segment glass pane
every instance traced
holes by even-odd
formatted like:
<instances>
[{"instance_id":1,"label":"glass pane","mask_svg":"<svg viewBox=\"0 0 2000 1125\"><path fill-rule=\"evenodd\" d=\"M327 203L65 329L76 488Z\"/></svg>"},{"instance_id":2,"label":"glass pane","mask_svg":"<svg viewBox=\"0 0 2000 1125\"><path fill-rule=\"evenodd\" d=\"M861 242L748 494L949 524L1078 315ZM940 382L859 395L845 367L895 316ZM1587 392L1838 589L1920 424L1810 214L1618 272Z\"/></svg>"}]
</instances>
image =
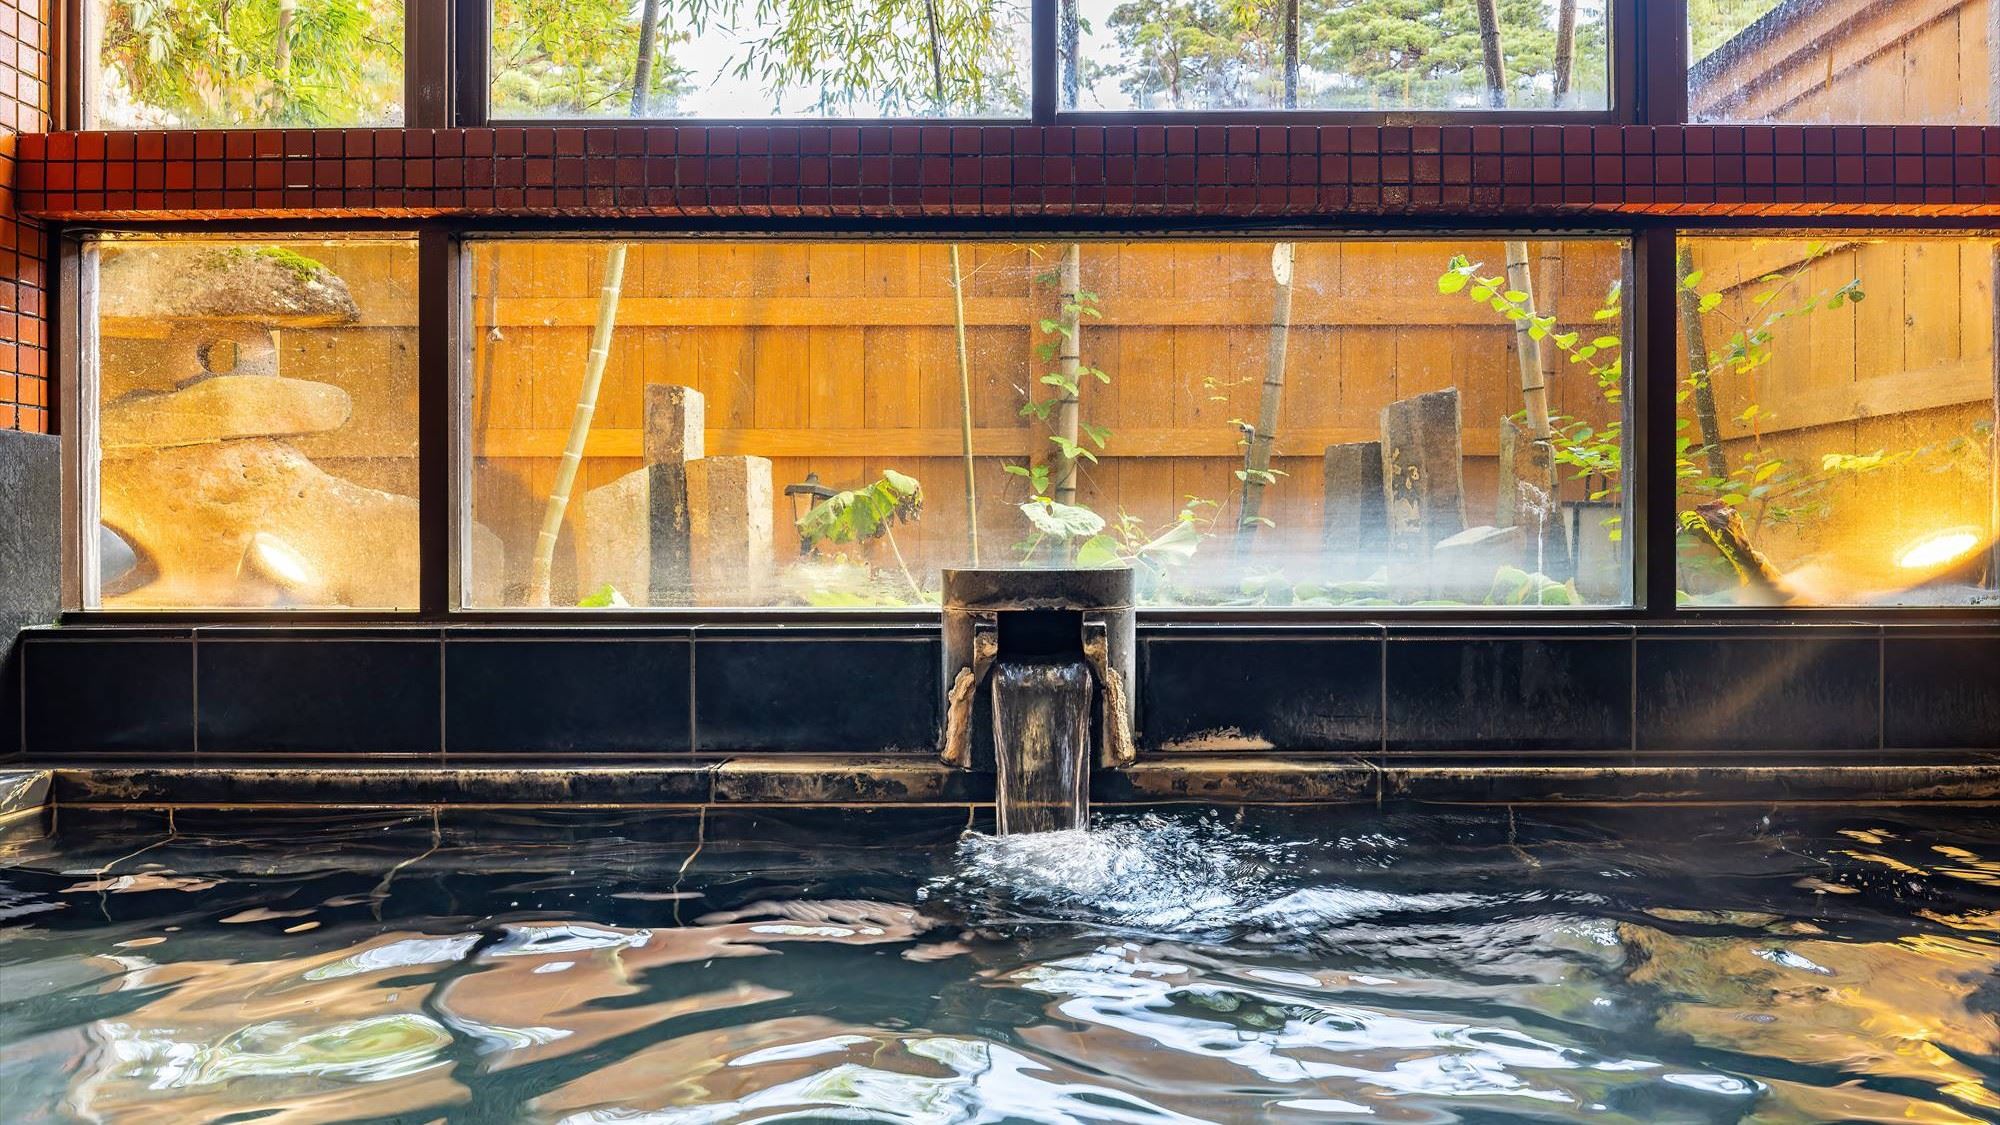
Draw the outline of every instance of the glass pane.
<instances>
[{"instance_id":1,"label":"glass pane","mask_svg":"<svg viewBox=\"0 0 2000 1125\"><path fill-rule=\"evenodd\" d=\"M1681 600L1702 604L1963 605L1995 602L1990 558L1994 505L1994 240L1984 238L1860 239L1836 235L1818 239L1707 238L1683 243L1679 531Z\"/></svg>"},{"instance_id":2,"label":"glass pane","mask_svg":"<svg viewBox=\"0 0 2000 1125\"><path fill-rule=\"evenodd\" d=\"M278 242L176 237L103 240L95 243L95 332L99 514L98 588L85 594L108 608L262 607L414 609L418 598L416 255L414 241L395 239Z\"/></svg>"},{"instance_id":3,"label":"glass pane","mask_svg":"<svg viewBox=\"0 0 2000 1125\"><path fill-rule=\"evenodd\" d=\"M171 0L165 3L88 0L84 57L98 59L88 94L88 127L106 129L266 126L320 127L401 125L403 118L403 0Z\"/></svg>"},{"instance_id":4,"label":"glass pane","mask_svg":"<svg viewBox=\"0 0 2000 1125\"><path fill-rule=\"evenodd\" d=\"M473 244L475 346L470 361L474 605L922 606L936 601L939 568L962 565L1134 565L1148 604L1206 606L1563 605L1628 601L1622 501L1622 243L1609 240L1501 242L1473 236L1433 241L969 243L488 240Z\"/></svg>"},{"instance_id":5,"label":"glass pane","mask_svg":"<svg viewBox=\"0 0 2000 1125\"><path fill-rule=\"evenodd\" d=\"M1221 110L1283 108L1370 111L1433 111L1485 108L1602 109L1609 107L1608 22L1605 0L1310 0L1260 0L1247 4L1197 0L1072 0L1063 24L1064 107L1083 110ZM1492 11L1492 28L1483 30L1482 5ZM1498 68L1488 67L1489 45L1497 50ZM1288 10L1296 11L1296 28L1287 35Z\"/></svg>"},{"instance_id":6,"label":"glass pane","mask_svg":"<svg viewBox=\"0 0 2000 1125\"><path fill-rule=\"evenodd\" d=\"M630 117L766 118L787 117L1026 116L1029 93L1029 5L1027 0L892 0L870 4L823 4L801 0L668 4L597 0L493 0L490 112L495 119ZM655 34L643 35L648 12L658 13Z\"/></svg>"},{"instance_id":7,"label":"glass pane","mask_svg":"<svg viewBox=\"0 0 2000 1125\"><path fill-rule=\"evenodd\" d=\"M1689 0L1689 119L1717 122L1978 124L1993 121L1995 79L1989 59L1992 0L1879 0L1873 3L1786 3L1779 0Z\"/></svg>"}]
</instances>

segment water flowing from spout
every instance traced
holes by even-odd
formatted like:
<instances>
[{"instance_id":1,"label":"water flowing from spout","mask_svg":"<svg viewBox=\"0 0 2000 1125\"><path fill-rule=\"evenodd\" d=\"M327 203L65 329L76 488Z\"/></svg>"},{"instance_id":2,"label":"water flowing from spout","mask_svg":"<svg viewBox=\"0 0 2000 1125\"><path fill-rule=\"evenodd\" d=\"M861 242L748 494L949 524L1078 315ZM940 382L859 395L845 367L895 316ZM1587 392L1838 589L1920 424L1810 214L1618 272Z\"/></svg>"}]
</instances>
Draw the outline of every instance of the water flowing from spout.
<instances>
[{"instance_id":1,"label":"water flowing from spout","mask_svg":"<svg viewBox=\"0 0 2000 1125\"><path fill-rule=\"evenodd\" d=\"M1014 661L1003 658L992 670L993 732L997 763L997 829L1001 835L1082 828L1087 818L1088 763L1095 684L1088 666L1081 661Z\"/></svg>"}]
</instances>

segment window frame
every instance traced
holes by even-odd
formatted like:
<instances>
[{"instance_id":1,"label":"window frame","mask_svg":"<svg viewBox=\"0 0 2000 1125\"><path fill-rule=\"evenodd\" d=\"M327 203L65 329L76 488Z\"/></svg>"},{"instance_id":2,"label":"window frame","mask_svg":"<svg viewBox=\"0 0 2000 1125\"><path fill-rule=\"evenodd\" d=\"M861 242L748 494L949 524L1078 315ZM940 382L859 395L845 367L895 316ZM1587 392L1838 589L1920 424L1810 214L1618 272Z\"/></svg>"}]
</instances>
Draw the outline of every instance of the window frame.
<instances>
[{"instance_id":1,"label":"window frame","mask_svg":"<svg viewBox=\"0 0 2000 1125\"><path fill-rule=\"evenodd\" d=\"M709 608L512 610L459 608L470 516L469 463L462 430L464 378L471 354L466 335L467 239L523 234L959 238L1091 235L1228 238L1365 232L1387 237L1523 231L1595 234L1628 240L1626 505L1632 604L1626 607L1441 607L1140 609L1144 622L1297 625L1408 622L1442 625L1505 623L1544 629L1588 624L1951 621L1985 620L1993 611L1959 606L1686 607L1675 604L1675 539L1665 519L1677 493L1674 460L1679 325L1673 260L1682 235L1815 232L2000 236L2000 221L1990 217L1913 217L1839 214L1755 217L1649 214L1563 219L1507 207L1421 221L1328 215L1280 225L1194 219L1112 222L1057 215L1027 224L894 219L770 220L764 223L563 218L389 220L357 216L306 219L97 223L58 227L49 241L53 356L64 457L64 622L168 625L449 624L673 625L798 622L833 626L934 621L936 609ZM86 316L92 287L80 239L99 232L298 234L414 230L418 238L420 606L416 611L320 610L85 610L80 596L93 542L80 518L94 478L81 470L94 439ZM1058 0L1032 0L1031 114L1011 119L837 118L839 125L1347 125L1470 124L1681 125L1688 119L1687 0L1609 0L1612 105L1605 111L1480 110L1367 113L1344 111L1076 111L1059 109L1059 65L1052 33ZM408 0L405 12L405 129L514 125L637 128L830 123L833 119L606 118L580 122L487 120L489 0ZM74 57L88 0L63 0L54 108L58 128L80 126L93 61Z\"/></svg>"}]
</instances>

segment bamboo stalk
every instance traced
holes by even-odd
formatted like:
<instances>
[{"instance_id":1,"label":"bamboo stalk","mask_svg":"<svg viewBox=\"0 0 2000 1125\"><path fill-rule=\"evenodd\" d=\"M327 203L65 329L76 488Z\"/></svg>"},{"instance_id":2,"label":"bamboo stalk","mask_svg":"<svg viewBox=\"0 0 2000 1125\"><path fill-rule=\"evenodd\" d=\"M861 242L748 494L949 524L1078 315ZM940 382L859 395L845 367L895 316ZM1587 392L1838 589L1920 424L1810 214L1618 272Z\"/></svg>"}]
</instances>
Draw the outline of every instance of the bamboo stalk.
<instances>
[{"instance_id":1,"label":"bamboo stalk","mask_svg":"<svg viewBox=\"0 0 2000 1125\"><path fill-rule=\"evenodd\" d=\"M1061 338L1059 342L1059 372L1068 383L1057 403L1057 433L1074 449L1079 438L1080 392L1081 387L1080 314L1077 302L1080 289L1080 246L1072 242L1065 249L1059 272ZM1075 504L1079 457L1065 455L1054 488L1054 499L1063 504Z\"/></svg>"},{"instance_id":2,"label":"bamboo stalk","mask_svg":"<svg viewBox=\"0 0 2000 1125\"><path fill-rule=\"evenodd\" d=\"M1274 297L1258 423L1249 437L1242 502L1240 507L1236 547L1239 558L1249 552L1260 518L1262 496L1266 485L1281 404L1293 310L1293 278L1295 259L1295 243L1276 243L1273 250Z\"/></svg>"},{"instance_id":3,"label":"bamboo stalk","mask_svg":"<svg viewBox=\"0 0 2000 1125\"><path fill-rule=\"evenodd\" d=\"M1688 359L1697 424L1701 435L1706 465L1711 476L1721 478L1729 475L1711 374L1711 359L1702 325L1699 294L1684 281L1694 271L1691 247L1683 241L1678 251L1676 265L1676 284L1685 352Z\"/></svg>"},{"instance_id":4,"label":"bamboo stalk","mask_svg":"<svg viewBox=\"0 0 2000 1125\"><path fill-rule=\"evenodd\" d=\"M968 542L972 566L979 566L980 560L976 476L973 449L973 420L971 406L971 392L960 249L955 242L949 247L954 301L954 322L959 373L961 437L966 497L965 505Z\"/></svg>"},{"instance_id":5,"label":"bamboo stalk","mask_svg":"<svg viewBox=\"0 0 2000 1125\"><path fill-rule=\"evenodd\" d=\"M617 242L608 249L603 281L599 293L599 304L583 381L574 410L566 445L557 468L556 478L547 501L531 568L528 601L533 607L550 605L554 554L576 476L594 416L615 325L628 246Z\"/></svg>"},{"instance_id":6,"label":"bamboo stalk","mask_svg":"<svg viewBox=\"0 0 2000 1125\"><path fill-rule=\"evenodd\" d=\"M973 447L973 422L961 254L959 244L953 243L949 247L960 396L961 450L965 481L965 515L971 566L979 566L980 560L976 475ZM924 9L928 31L930 63L933 74L934 98L938 112L944 113L946 94L939 21L935 0L925 0Z\"/></svg>"},{"instance_id":7,"label":"bamboo stalk","mask_svg":"<svg viewBox=\"0 0 2000 1125\"><path fill-rule=\"evenodd\" d=\"M1525 294L1518 304L1528 315L1514 322L1520 383L1531 436L1538 441L1546 441L1552 434L1548 402L1542 342L1533 336L1531 329L1536 310L1528 244L1524 241L1509 241L1505 245L1507 283L1511 289Z\"/></svg>"}]
</instances>

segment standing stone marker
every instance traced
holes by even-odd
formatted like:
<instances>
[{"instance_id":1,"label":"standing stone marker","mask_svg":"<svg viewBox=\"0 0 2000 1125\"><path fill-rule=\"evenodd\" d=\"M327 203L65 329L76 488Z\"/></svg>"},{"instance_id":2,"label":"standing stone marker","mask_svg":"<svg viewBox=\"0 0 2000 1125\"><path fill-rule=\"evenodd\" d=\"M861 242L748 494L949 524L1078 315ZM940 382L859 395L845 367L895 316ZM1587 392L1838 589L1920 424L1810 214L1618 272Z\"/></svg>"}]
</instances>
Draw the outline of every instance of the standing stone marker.
<instances>
[{"instance_id":1,"label":"standing stone marker","mask_svg":"<svg viewBox=\"0 0 2000 1125\"><path fill-rule=\"evenodd\" d=\"M1384 464L1381 442L1362 442L1328 446L1323 457L1324 490L1322 544L1327 556L1339 571L1370 572L1389 544L1383 469Z\"/></svg>"},{"instance_id":2,"label":"standing stone marker","mask_svg":"<svg viewBox=\"0 0 2000 1125\"><path fill-rule=\"evenodd\" d=\"M692 584L695 603L706 606L755 605L761 602L771 582L774 568L772 463L767 458L745 455L707 457L686 463Z\"/></svg>"},{"instance_id":3,"label":"standing stone marker","mask_svg":"<svg viewBox=\"0 0 2000 1125\"><path fill-rule=\"evenodd\" d=\"M1381 411L1383 473L1391 550L1427 559L1435 544L1464 530L1465 520L1460 401L1456 389L1446 389L1394 402Z\"/></svg>"},{"instance_id":4,"label":"standing stone marker","mask_svg":"<svg viewBox=\"0 0 2000 1125\"><path fill-rule=\"evenodd\" d=\"M649 384L644 389L645 421L642 444L646 465L584 495L577 529L578 589L586 595L608 584L636 606L692 605L687 461L702 458L705 448L705 400L700 391L679 385Z\"/></svg>"},{"instance_id":5,"label":"standing stone marker","mask_svg":"<svg viewBox=\"0 0 2000 1125\"><path fill-rule=\"evenodd\" d=\"M1501 419L1495 524L1523 528L1523 550L1517 564L1544 571L1568 569L1567 545L1562 533L1557 500L1557 483L1551 443L1535 440L1525 426L1510 417Z\"/></svg>"}]
</instances>

